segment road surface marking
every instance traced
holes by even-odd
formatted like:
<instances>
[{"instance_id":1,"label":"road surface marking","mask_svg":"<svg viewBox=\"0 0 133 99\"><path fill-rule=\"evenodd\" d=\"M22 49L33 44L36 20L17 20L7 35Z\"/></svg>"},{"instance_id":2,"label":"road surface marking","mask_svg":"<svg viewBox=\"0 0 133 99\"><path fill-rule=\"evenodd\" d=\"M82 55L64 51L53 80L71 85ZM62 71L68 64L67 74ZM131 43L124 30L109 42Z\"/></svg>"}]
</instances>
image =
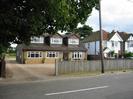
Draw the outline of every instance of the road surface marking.
<instances>
[{"instance_id":1,"label":"road surface marking","mask_svg":"<svg viewBox=\"0 0 133 99\"><path fill-rule=\"evenodd\" d=\"M83 89L76 90L66 91L53 93L48 93L44 95L48 96L53 95L65 94L78 92L88 91L97 89L101 89L109 87L110 86L99 86L101 87L96 87Z\"/></svg>"}]
</instances>

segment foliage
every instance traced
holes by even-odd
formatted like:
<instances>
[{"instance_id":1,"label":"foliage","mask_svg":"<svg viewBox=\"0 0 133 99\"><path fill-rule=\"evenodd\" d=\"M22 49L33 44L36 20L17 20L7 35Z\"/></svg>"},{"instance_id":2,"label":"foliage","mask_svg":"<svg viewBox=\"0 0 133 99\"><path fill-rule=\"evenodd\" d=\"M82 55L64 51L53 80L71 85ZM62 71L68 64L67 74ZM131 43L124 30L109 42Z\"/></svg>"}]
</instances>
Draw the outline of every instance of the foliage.
<instances>
[{"instance_id":1,"label":"foliage","mask_svg":"<svg viewBox=\"0 0 133 99\"><path fill-rule=\"evenodd\" d=\"M133 53L131 52L125 52L124 56L125 58L132 57L133 57Z\"/></svg>"},{"instance_id":2,"label":"foliage","mask_svg":"<svg viewBox=\"0 0 133 99\"><path fill-rule=\"evenodd\" d=\"M113 51L111 51L109 52L111 56L115 56L115 52Z\"/></svg>"},{"instance_id":3,"label":"foliage","mask_svg":"<svg viewBox=\"0 0 133 99\"><path fill-rule=\"evenodd\" d=\"M7 46L2 46L4 45L0 44L0 61L2 58L3 60L5 56L4 52L6 52L7 48Z\"/></svg>"},{"instance_id":4,"label":"foliage","mask_svg":"<svg viewBox=\"0 0 133 99\"><path fill-rule=\"evenodd\" d=\"M74 28L74 32L80 35L81 38L84 38L90 35L91 34L93 29L90 27L86 25L83 25L85 26L75 29Z\"/></svg>"},{"instance_id":5,"label":"foliage","mask_svg":"<svg viewBox=\"0 0 133 99\"><path fill-rule=\"evenodd\" d=\"M99 0L38 0L0 0L0 46L0 54L4 52L10 45L10 42L20 43L24 43L29 44L31 35L32 36L38 36L43 34L44 33L54 33L58 31L59 30L63 31L65 30L69 31L72 30L77 27L77 24L80 23L84 24L87 18L89 17L93 7L96 7L97 3L98 5Z\"/></svg>"},{"instance_id":6,"label":"foliage","mask_svg":"<svg viewBox=\"0 0 133 99\"><path fill-rule=\"evenodd\" d=\"M7 53L16 53L16 48L10 47L7 49Z\"/></svg>"},{"instance_id":7,"label":"foliage","mask_svg":"<svg viewBox=\"0 0 133 99\"><path fill-rule=\"evenodd\" d=\"M9 47L6 52L6 57L16 57L16 49L12 47Z\"/></svg>"}]
</instances>

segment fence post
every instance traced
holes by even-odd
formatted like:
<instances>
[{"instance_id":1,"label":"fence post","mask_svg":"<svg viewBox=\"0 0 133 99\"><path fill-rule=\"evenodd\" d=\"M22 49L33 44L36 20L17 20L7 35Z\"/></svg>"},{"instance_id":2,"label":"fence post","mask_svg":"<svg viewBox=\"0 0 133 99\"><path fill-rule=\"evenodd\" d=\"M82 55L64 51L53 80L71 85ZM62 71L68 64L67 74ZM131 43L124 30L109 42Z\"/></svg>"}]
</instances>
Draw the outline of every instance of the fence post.
<instances>
[{"instance_id":1,"label":"fence post","mask_svg":"<svg viewBox=\"0 0 133 99\"><path fill-rule=\"evenodd\" d=\"M2 71L3 69L2 77L5 78L6 78L6 63L4 59L2 63L3 66Z\"/></svg>"},{"instance_id":2,"label":"fence post","mask_svg":"<svg viewBox=\"0 0 133 99\"><path fill-rule=\"evenodd\" d=\"M55 76L58 76L58 63L56 59L55 60Z\"/></svg>"},{"instance_id":3,"label":"fence post","mask_svg":"<svg viewBox=\"0 0 133 99\"><path fill-rule=\"evenodd\" d=\"M1 77L5 78L6 76L6 63L4 59L0 59L0 77Z\"/></svg>"},{"instance_id":4,"label":"fence post","mask_svg":"<svg viewBox=\"0 0 133 99\"><path fill-rule=\"evenodd\" d=\"M0 58L0 77L2 77L2 60Z\"/></svg>"}]
</instances>

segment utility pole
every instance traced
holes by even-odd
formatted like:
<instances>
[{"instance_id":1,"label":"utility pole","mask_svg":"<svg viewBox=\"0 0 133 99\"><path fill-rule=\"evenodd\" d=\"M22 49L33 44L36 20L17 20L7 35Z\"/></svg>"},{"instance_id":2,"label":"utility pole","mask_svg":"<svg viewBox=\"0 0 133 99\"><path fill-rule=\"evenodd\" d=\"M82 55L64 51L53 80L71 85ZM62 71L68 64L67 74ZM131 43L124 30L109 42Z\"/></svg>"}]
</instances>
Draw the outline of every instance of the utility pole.
<instances>
[{"instance_id":1,"label":"utility pole","mask_svg":"<svg viewBox=\"0 0 133 99\"><path fill-rule=\"evenodd\" d=\"M103 50L102 42L103 38L102 28L102 24L101 11L101 0L99 0L99 22L100 36L100 47L99 45L100 50L100 54L101 64L101 73L104 73L104 63Z\"/></svg>"}]
</instances>

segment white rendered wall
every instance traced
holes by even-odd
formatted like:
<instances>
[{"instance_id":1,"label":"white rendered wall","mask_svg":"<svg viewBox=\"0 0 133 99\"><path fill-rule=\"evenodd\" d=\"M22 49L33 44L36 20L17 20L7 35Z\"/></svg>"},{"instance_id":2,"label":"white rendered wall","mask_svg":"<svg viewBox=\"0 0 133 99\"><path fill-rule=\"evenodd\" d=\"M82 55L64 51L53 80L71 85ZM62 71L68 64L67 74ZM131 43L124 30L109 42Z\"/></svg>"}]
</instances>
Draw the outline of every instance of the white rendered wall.
<instances>
[{"instance_id":1,"label":"white rendered wall","mask_svg":"<svg viewBox=\"0 0 133 99\"><path fill-rule=\"evenodd\" d=\"M117 34L119 33L115 33L113 37L109 40L107 46L108 48L116 53L118 53L121 49L121 47L120 42L124 42L123 41L119 35ZM117 42L117 46L114 46L113 48L112 43L113 42Z\"/></svg>"},{"instance_id":2,"label":"white rendered wall","mask_svg":"<svg viewBox=\"0 0 133 99\"><path fill-rule=\"evenodd\" d=\"M95 55L96 52L96 55L98 55L99 51L99 41L95 41L97 42L91 42L86 43L85 42L85 46L87 49L87 54L90 55ZM95 52L95 47L96 47L96 51ZM88 43L89 43L89 47L88 44Z\"/></svg>"},{"instance_id":3,"label":"white rendered wall","mask_svg":"<svg viewBox=\"0 0 133 99\"><path fill-rule=\"evenodd\" d=\"M129 52L133 52L133 47L129 47L127 42L130 41L132 41L133 43L133 36L130 36L128 40L127 41L126 43L125 41L125 51Z\"/></svg>"}]
</instances>

